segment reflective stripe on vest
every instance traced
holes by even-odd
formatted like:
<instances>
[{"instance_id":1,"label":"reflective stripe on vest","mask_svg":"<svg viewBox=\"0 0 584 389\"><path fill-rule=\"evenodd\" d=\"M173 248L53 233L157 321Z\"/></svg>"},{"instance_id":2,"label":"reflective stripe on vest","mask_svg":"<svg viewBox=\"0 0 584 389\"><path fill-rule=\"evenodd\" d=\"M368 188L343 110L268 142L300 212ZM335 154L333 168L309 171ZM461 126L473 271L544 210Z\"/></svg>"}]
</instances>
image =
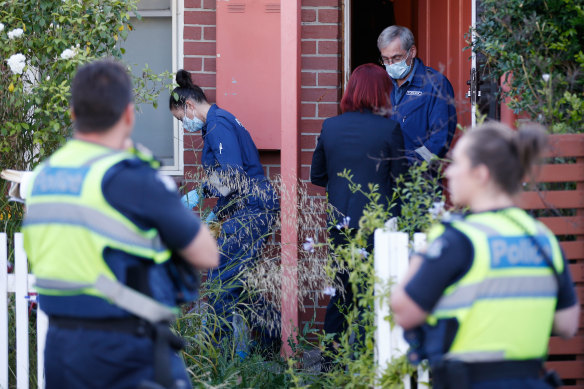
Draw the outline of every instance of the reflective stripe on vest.
<instances>
[{"instance_id":1,"label":"reflective stripe on vest","mask_svg":"<svg viewBox=\"0 0 584 389\"><path fill-rule=\"evenodd\" d=\"M559 274L563 271L563 262L559 244L551 232L520 209L511 208L503 211L472 214L461 220L455 220L448 224L468 237L473 247L474 255L471 267L461 279L446 289L427 321L431 327L440 319L457 318L459 326L446 358L468 361L495 361L519 359L533 359L545 357L555 309L558 287L552 271L525 231L529 232L542 246L549 255ZM441 225L429 232L432 241L445 229ZM507 218L511 217L524 227L525 232ZM498 214L505 211L507 215Z\"/></svg>"},{"instance_id":2,"label":"reflective stripe on vest","mask_svg":"<svg viewBox=\"0 0 584 389\"><path fill-rule=\"evenodd\" d=\"M138 246L156 251L162 251L166 249L162 243L159 235L149 239L133 231L117 220L94 209L80 205L63 203L42 203L29 206L27 212L29 215L26 220L27 225L54 223L57 224L65 224L83 227L107 238L113 240L118 241L123 244Z\"/></svg>"}]
</instances>

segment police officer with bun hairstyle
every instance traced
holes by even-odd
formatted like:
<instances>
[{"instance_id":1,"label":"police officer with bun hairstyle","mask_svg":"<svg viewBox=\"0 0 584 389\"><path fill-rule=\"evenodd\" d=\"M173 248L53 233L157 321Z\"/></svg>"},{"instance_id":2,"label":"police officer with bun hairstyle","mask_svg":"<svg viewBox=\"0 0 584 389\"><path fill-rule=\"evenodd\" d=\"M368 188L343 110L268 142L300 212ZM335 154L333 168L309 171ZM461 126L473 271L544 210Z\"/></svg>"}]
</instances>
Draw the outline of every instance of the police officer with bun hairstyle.
<instances>
[{"instance_id":1,"label":"police officer with bun hairstyle","mask_svg":"<svg viewBox=\"0 0 584 389\"><path fill-rule=\"evenodd\" d=\"M392 293L391 306L395 321L405 329L405 335L411 346L410 360L429 359L434 388L481 389L506 388L548 388L558 386L560 381L555 373L542 370L551 333L568 339L577 333L580 310L568 266L555 236L542 224L514 205L514 196L545 146L546 134L542 127L532 124L515 131L497 122L489 122L466 133L457 144L452 153L453 161L445 172L453 203L471 209L467 214L450 218L435 226L428 233L429 244L426 251L413 256L407 275Z\"/></svg>"},{"instance_id":2,"label":"police officer with bun hairstyle","mask_svg":"<svg viewBox=\"0 0 584 389\"><path fill-rule=\"evenodd\" d=\"M190 388L190 381L183 362L177 352L182 343L170 330L169 326L180 303L193 300L197 297L198 280L194 268L205 269L217 266L219 259L218 248L208 228L195 216L184 208L173 180L161 175L156 169L160 165L153 158L129 148L135 115L130 77L123 66L111 61L98 61L80 67L72 83L71 110L75 128L74 137L34 170L26 198L27 211L23 226L24 244L36 281L40 307L49 317L49 327L46 340L44 369L47 389L88 388Z\"/></svg>"},{"instance_id":3,"label":"police officer with bun hairstyle","mask_svg":"<svg viewBox=\"0 0 584 389\"><path fill-rule=\"evenodd\" d=\"M189 73L180 69L176 75L177 86L171 93L169 107L174 117L182 122L185 132L200 132L203 139L203 147L201 161L207 175L202 191L194 190L188 193L187 206L198 202L198 193L202 192L205 197L218 197L217 204L207 218L207 222L221 221L221 230L218 237L218 244L221 250L220 266L208 272L208 281L215 283L218 293L210 298L210 304L215 313L222 319L216 336L220 338L233 332L245 334L247 326L240 315L233 315L237 308L247 314L247 321L260 336L259 341L262 346L278 348L280 343L279 326L280 318L278 310L260 297L251 302L244 293L243 286L244 271L251 266L259 254L260 250L276 219L279 208L278 195L264 174L257 149L248 131L234 115L214 104L210 104L201 88L194 84ZM238 339L237 353L243 358L248 352L245 339ZM250 303L254 312L244 308ZM266 320L275 325L264 325Z\"/></svg>"}]
</instances>

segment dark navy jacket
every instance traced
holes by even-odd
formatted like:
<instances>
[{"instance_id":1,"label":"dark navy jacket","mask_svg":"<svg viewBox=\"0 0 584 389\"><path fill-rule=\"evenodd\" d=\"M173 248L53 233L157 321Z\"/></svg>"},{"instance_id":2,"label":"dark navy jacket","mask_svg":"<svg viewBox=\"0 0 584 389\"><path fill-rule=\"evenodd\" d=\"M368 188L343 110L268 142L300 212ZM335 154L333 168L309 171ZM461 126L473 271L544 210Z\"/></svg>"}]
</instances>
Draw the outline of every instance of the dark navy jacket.
<instances>
[{"instance_id":1,"label":"dark navy jacket","mask_svg":"<svg viewBox=\"0 0 584 389\"><path fill-rule=\"evenodd\" d=\"M403 134L406 153L410 162L425 160L424 156L414 150L425 147L430 153L442 158L448 150L456 128L457 120L454 102L454 92L452 86L446 77L438 71L424 65L420 59L416 58L416 64L413 72L405 83L399 89L406 89L405 94L398 101L397 84L393 78L394 88L391 93L392 113L390 117L399 123ZM421 149L422 154L427 150Z\"/></svg>"},{"instance_id":2,"label":"dark navy jacket","mask_svg":"<svg viewBox=\"0 0 584 389\"><path fill-rule=\"evenodd\" d=\"M205 124L202 129L204 143L202 155L202 163L208 174L218 172L222 182L233 192L225 197L207 186L215 196L220 197L214 210L216 214L221 210L225 216L225 209L231 207L237 199L245 198L245 203L255 202L268 209L277 209L279 205L275 193L264 175L263 169L259 159L259 153L249 133L235 116L213 104L208 112ZM241 182L246 181L245 185Z\"/></svg>"},{"instance_id":3,"label":"dark navy jacket","mask_svg":"<svg viewBox=\"0 0 584 389\"><path fill-rule=\"evenodd\" d=\"M378 184L381 200L388 204L391 200L396 178L407 171L408 165L403 153L404 146L399 124L392 120L368 111L363 112L348 112L324 121L319 139L313 155L311 170L311 182L316 185L326 187L330 204L338 210L337 220L329 220L334 223L341 221L338 217L350 216L349 227L356 229L364 208L368 201L364 194L358 193L353 194L350 190L348 180L337 175L347 168L353 176L353 181L361 185L363 190L367 193L369 183Z\"/></svg>"}]
</instances>

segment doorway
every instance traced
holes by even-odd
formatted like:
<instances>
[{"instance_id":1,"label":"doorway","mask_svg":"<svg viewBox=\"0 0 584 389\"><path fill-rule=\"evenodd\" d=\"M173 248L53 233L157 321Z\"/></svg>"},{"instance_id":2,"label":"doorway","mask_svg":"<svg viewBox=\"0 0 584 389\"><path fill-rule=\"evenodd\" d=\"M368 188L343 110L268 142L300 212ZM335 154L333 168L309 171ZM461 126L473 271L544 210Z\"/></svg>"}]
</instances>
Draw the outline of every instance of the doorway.
<instances>
[{"instance_id":1,"label":"doorway","mask_svg":"<svg viewBox=\"0 0 584 389\"><path fill-rule=\"evenodd\" d=\"M370 62L379 63L379 54L376 43L378 36L385 27L395 24L406 26L413 32L418 50L418 57L423 60L424 64L444 73L450 81L454 89L457 111L458 123L465 127L473 124L475 115L468 96L471 67L477 63L471 60L470 51L466 50L466 34L476 19L473 15L480 11L480 0L463 1L459 0L343 0L344 14L344 86L351 72L359 65ZM482 83L478 87L481 93L477 95L476 102L481 112L494 119L499 119L499 103L494 96L497 85Z\"/></svg>"},{"instance_id":2,"label":"doorway","mask_svg":"<svg viewBox=\"0 0 584 389\"><path fill-rule=\"evenodd\" d=\"M350 69L351 73L356 67L366 63L379 63L380 57L376 42L379 35L383 29L396 23L394 11L394 3L389 0L374 0L360 1L352 0L350 20L351 27L350 44Z\"/></svg>"}]
</instances>

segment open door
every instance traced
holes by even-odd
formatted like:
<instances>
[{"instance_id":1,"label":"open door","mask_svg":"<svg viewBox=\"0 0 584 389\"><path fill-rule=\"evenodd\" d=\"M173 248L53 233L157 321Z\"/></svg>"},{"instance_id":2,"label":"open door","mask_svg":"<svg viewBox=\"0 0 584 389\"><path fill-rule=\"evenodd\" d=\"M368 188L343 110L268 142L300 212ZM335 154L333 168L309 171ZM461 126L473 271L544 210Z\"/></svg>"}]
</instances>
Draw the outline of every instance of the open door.
<instances>
[{"instance_id":1,"label":"open door","mask_svg":"<svg viewBox=\"0 0 584 389\"><path fill-rule=\"evenodd\" d=\"M455 94L458 123L464 126L471 126L473 118L471 104L467 95L472 65L471 50L463 50L467 45L465 36L474 22L473 16L476 12L475 0L371 0L365 1L345 0L345 50L351 50L344 54L346 59L344 72L347 76L356 66L366 62L374 62L379 56L376 45L377 36L386 27L393 24L403 25L411 29L416 39L418 54L425 64L445 74L452 84Z\"/></svg>"}]
</instances>

